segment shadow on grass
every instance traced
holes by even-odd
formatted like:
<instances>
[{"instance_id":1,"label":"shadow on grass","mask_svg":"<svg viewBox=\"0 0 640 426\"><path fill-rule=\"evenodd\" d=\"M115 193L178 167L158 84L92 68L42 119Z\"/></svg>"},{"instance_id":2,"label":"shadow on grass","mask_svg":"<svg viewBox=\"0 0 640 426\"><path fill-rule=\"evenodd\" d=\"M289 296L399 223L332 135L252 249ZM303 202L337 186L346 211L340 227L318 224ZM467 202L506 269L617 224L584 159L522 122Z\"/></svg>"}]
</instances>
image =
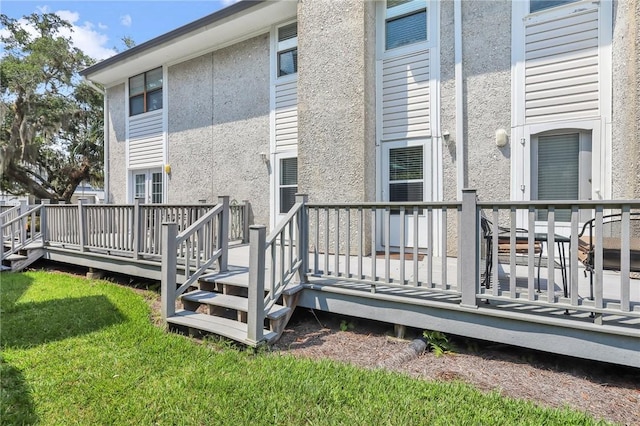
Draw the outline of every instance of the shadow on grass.
<instances>
[{"instance_id":1,"label":"shadow on grass","mask_svg":"<svg viewBox=\"0 0 640 426\"><path fill-rule=\"evenodd\" d=\"M76 298L59 299L41 302L18 304L10 311L3 313L1 343L2 347L21 348L27 348L50 342L57 341L90 333L125 321L126 319L117 308L107 297L99 295Z\"/></svg>"},{"instance_id":2,"label":"shadow on grass","mask_svg":"<svg viewBox=\"0 0 640 426\"><path fill-rule=\"evenodd\" d=\"M0 418L3 424L10 424L19 425L34 424L38 421L30 391L21 372L13 366L0 357Z\"/></svg>"}]
</instances>

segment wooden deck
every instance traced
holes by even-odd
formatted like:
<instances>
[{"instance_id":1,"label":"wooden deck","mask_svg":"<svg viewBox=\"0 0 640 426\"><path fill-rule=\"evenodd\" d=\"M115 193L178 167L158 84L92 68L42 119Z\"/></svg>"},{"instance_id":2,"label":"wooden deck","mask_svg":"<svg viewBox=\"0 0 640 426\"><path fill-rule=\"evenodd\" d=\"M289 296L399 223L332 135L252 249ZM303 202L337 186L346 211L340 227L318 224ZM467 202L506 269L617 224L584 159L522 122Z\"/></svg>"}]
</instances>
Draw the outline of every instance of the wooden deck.
<instances>
[{"instance_id":1,"label":"wooden deck","mask_svg":"<svg viewBox=\"0 0 640 426\"><path fill-rule=\"evenodd\" d=\"M394 205L375 203L367 205L309 205L302 196L282 223L267 236L265 227L251 227L249 244L228 241L228 198L180 225L160 224L165 207L147 216L133 206L122 208L115 221L106 221L97 209L41 207L42 231L29 236L31 248L42 250L45 259L162 281L163 316L170 326L192 332L212 332L252 345L277 339L297 306L493 341L545 351L625 365L640 367L640 282L630 272L594 270L595 286L569 246L564 280L557 252L545 247L539 283L537 276L538 258L532 254L512 252L491 258L493 267L491 286L482 285L486 259L475 213L465 219L465 202L419 205L428 219L428 251L409 246L391 249L387 243L395 225L404 236L405 224L393 224ZM466 240L454 242L459 256L441 256L450 251L445 236L453 223ZM3 223L5 253L10 238L26 237L18 225L13 235ZM103 220L92 220L92 227L77 216L88 210ZM640 201L626 205L610 203L606 208L640 209ZM403 205L409 219L417 211L414 205ZM384 232L378 235L370 225L382 221ZM32 212L15 221L37 220ZM473 213L485 207L475 204L475 197L472 204ZM517 209L512 205L504 206L510 213ZM588 204L584 208L598 208Z\"/></svg>"}]
</instances>

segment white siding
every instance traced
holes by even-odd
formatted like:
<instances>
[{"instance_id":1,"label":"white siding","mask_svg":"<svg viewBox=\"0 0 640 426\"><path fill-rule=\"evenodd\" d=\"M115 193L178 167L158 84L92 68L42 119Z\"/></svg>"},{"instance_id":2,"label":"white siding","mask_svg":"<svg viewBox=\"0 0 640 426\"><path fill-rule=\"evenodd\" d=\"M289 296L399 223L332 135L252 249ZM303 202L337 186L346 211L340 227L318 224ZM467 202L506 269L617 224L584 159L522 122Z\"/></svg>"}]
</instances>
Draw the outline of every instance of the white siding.
<instances>
[{"instance_id":1,"label":"white siding","mask_svg":"<svg viewBox=\"0 0 640 426\"><path fill-rule=\"evenodd\" d=\"M382 69L382 140L388 140L430 136L431 129L430 122L430 91L429 82L430 78L429 51L425 50L417 53L383 60Z\"/></svg>"},{"instance_id":2,"label":"white siding","mask_svg":"<svg viewBox=\"0 0 640 426\"><path fill-rule=\"evenodd\" d=\"M163 148L164 144L163 123L163 110L154 111L130 117L129 122L129 168L139 168L157 166L163 164Z\"/></svg>"},{"instance_id":3,"label":"white siding","mask_svg":"<svg viewBox=\"0 0 640 426\"><path fill-rule=\"evenodd\" d=\"M296 146L298 138L297 84L297 80L293 80L285 83L276 83L275 90L275 140L276 150L280 150Z\"/></svg>"},{"instance_id":4,"label":"white siding","mask_svg":"<svg viewBox=\"0 0 640 426\"><path fill-rule=\"evenodd\" d=\"M599 115L599 91L598 20L598 9L585 11L540 22L527 23L525 30L525 114L527 123L536 123L548 121L589 118Z\"/></svg>"}]
</instances>

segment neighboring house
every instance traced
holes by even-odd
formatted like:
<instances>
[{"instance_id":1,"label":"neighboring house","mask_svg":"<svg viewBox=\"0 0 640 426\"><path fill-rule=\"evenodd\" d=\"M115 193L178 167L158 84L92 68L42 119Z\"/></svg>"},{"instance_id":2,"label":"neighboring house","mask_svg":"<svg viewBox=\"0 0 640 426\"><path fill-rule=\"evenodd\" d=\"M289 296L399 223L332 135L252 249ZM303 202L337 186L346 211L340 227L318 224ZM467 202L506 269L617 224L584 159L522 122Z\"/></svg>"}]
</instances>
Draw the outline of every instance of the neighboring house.
<instances>
[{"instance_id":1,"label":"neighboring house","mask_svg":"<svg viewBox=\"0 0 640 426\"><path fill-rule=\"evenodd\" d=\"M295 192L307 193L311 202L420 201L456 200L464 187L476 188L482 200L607 199L640 198L640 98L638 94L638 21L640 1L526 1L317 0L311 1L242 1L101 62L83 71L83 76L105 86L105 197L108 204L129 202L144 196L148 202L191 203L224 195L251 202L255 222L273 225L293 204Z\"/></svg>"}]
</instances>

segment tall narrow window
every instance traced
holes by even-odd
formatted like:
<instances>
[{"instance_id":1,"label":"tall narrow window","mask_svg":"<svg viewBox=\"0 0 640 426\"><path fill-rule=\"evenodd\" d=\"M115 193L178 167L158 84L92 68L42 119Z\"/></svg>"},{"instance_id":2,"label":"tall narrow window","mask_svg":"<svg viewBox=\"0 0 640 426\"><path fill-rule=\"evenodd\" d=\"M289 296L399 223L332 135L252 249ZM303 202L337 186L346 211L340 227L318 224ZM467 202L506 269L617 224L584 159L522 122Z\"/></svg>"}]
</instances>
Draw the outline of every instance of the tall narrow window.
<instances>
[{"instance_id":1,"label":"tall narrow window","mask_svg":"<svg viewBox=\"0 0 640 426\"><path fill-rule=\"evenodd\" d=\"M278 77L280 77L297 73L298 61L297 36L297 22L277 28L278 36L277 57Z\"/></svg>"},{"instance_id":2,"label":"tall narrow window","mask_svg":"<svg viewBox=\"0 0 640 426\"><path fill-rule=\"evenodd\" d=\"M385 24L385 48L388 50L427 40L427 0L387 0Z\"/></svg>"},{"instance_id":3,"label":"tall narrow window","mask_svg":"<svg viewBox=\"0 0 640 426\"><path fill-rule=\"evenodd\" d=\"M132 116L162 108L162 88L163 84L162 73L162 66L153 70L134 76L129 79L129 111Z\"/></svg>"},{"instance_id":4,"label":"tall narrow window","mask_svg":"<svg viewBox=\"0 0 640 426\"><path fill-rule=\"evenodd\" d=\"M297 174L298 166L296 157L286 158L280 160L279 187L279 213L287 213L292 208L295 203L295 195L297 192Z\"/></svg>"},{"instance_id":5,"label":"tall narrow window","mask_svg":"<svg viewBox=\"0 0 640 426\"><path fill-rule=\"evenodd\" d=\"M162 176L162 172L152 172L151 201L153 203L162 203L163 199Z\"/></svg>"}]
</instances>

